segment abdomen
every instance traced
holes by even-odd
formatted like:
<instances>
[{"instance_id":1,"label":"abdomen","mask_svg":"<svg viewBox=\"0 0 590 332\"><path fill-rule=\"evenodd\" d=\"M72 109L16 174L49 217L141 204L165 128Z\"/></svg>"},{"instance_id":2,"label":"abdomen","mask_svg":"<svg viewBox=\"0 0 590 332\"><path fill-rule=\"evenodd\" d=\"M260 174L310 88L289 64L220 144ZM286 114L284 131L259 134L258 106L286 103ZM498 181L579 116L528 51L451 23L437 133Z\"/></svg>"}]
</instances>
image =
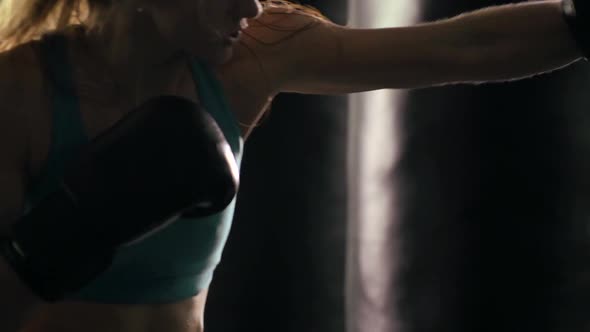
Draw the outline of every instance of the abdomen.
<instances>
[{"instance_id":1,"label":"abdomen","mask_svg":"<svg viewBox=\"0 0 590 332\"><path fill-rule=\"evenodd\" d=\"M123 305L101 304L82 302L63 302L55 304L44 304L38 309L20 332L77 332L81 331L90 332L159 332L163 331L172 332L203 332L203 314L208 290L204 290L195 297L174 303L143 305Z\"/></svg>"}]
</instances>

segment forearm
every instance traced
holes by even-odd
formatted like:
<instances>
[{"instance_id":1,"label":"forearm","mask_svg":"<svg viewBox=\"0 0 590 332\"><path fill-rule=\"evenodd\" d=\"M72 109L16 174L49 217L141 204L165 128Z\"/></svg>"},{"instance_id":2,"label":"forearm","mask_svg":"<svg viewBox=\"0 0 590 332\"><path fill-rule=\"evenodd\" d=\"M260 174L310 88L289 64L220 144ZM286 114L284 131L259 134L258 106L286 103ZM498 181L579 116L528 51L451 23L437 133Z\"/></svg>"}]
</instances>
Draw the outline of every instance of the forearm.
<instances>
[{"instance_id":1,"label":"forearm","mask_svg":"<svg viewBox=\"0 0 590 332\"><path fill-rule=\"evenodd\" d=\"M576 44L562 15L560 1L554 0L522 3L491 7L468 13L449 19L444 25L453 33L459 36L460 50L468 54L461 59L467 59L460 76L458 80L462 82L474 82L503 81L523 78L561 68L581 59L582 55Z\"/></svg>"},{"instance_id":2,"label":"forearm","mask_svg":"<svg viewBox=\"0 0 590 332\"><path fill-rule=\"evenodd\" d=\"M27 319L41 302L38 298L31 293L21 282L1 256L0 259L0 331L7 332L15 332L19 331L19 327L22 327Z\"/></svg>"}]
</instances>

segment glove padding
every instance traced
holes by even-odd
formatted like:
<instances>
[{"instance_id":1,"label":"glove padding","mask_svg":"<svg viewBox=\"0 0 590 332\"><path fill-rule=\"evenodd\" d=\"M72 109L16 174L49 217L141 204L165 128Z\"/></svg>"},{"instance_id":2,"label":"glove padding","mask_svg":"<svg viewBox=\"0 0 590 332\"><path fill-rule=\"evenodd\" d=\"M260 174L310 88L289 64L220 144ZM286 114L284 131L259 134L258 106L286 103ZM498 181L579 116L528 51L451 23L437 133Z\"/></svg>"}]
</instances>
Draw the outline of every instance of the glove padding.
<instances>
[{"instance_id":1,"label":"glove padding","mask_svg":"<svg viewBox=\"0 0 590 332\"><path fill-rule=\"evenodd\" d=\"M61 187L50 195L14 225L11 238L1 242L0 251L26 284L44 300L54 301L80 289L109 267L118 247L164 227L178 218L182 213L190 211L191 215L203 217L220 212L233 200L239 185L238 168L230 147L213 118L204 110L190 101L176 97L162 96L151 100L129 114L115 126L92 141L66 169Z\"/></svg>"}]
</instances>

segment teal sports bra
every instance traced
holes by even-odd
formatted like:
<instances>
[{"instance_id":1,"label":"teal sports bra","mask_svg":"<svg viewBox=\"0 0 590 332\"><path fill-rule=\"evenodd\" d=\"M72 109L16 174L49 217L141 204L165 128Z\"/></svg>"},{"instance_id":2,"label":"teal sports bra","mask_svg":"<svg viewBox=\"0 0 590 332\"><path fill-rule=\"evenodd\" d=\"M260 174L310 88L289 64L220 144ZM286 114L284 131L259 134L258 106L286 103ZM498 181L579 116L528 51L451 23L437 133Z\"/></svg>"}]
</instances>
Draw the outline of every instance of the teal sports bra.
<instances>
[{"instance_id":1,"label":"teal sports bra","mask_svg":"<svg viewBox=\"0 0 590 332\"><path fill-rule=\"evenodd\" d=\"M220 260L231 226L235 208L235 197L231 204L219 214L199 219L181 219L168 227L139 243L121 248L118 252L111 267L86 287L67 299L114 304L149 304L179 301L196 295L211 283L214 271ZM28 189L26 210L32 208L49 193L56 189L59 179L62 175L64 164L74 156L80 148L89 142L81 118L78 99L73 82L72 72L68 62L65 37L55 34L44 36L40 43L44 69L52 83L53 123L49 155L41 174ZM198 94L202 104L217 122L230 144L238 164L240 166L244 142L236 120L231 112L220 83L206 64L194 59L191 63L193 78L197 83Z\"/></svg>"}]
</instances>

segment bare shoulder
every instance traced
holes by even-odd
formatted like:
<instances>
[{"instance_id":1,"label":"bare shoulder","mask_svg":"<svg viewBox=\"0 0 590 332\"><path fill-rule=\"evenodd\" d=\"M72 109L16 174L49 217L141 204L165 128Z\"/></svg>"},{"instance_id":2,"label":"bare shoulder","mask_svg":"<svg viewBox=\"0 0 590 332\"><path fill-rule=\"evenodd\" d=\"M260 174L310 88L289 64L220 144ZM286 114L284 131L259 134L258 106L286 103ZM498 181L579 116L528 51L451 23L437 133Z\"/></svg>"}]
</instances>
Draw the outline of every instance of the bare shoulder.
<instances>
[{"instance_id":1,"label":"bare shoulder","mask_svg":"<svg viewBox=\"0 0 590 332\"><path fill-rule=\"evenodd\" d=\"M32 116L32 111L42 102L40 98L42 94L45 79L41 69L41 65L39 51L38 42L33 41L26 44L21 45L8 51L0 53L0 105L2 105L0 112L1 117L10 117L14 121L28 121Z\"/></svg>"},{"instance_id":2,"label":"bare shoulder","mask_svg":"<svg viewBox=\"0 0 590 332\"><path fill-rule=\"evenodd\" d=\"M306 44L301 40L309 40L309 36L318 30L329 29L333 24L326 19L299 11L278 7L266 8L258 18L250 19L240 41L234 48L234 55L229 62L217 68L218 73L230 100L243 128L245 138L255 128L277 94L284 91L285 82L290 81L298 67L297 60L301 52L307 52L311 50L299 49Z\"/></svg>"},{"instance_id":3,"label":"bare shoulder","mask_svg":"<svg viewBox=\"0 0 590 332\"><path fill-rule=\"evenodd\" d=\"M32 44L26 44L0 54L0 234L6 231L8 226L20 212L22 208L24 191L27 178L27 162L31 130L32 112L35 104L40 102L40 96L38 92L42 83L42 78L35 49Z\"/></svg>"},{"instance_id":4,"label":"bare shoulder","mask_svg":"<svg viewBox=\"0 0 590 332\"><path fill-rule=\"evenodd\" d=\"M232 67L240 65L258 70L258 77L265 77L267 89L274 95L280 92L282 83L296 68L295 58L301 46L300 40L320 30L325 29L330 29L336 25L328 20L305 12L279 7L266 8L259 17L248 20L248 27L244 32L240 43L236 49L235 56L231 63Z\"/></svg>"},{"instance_id":5,"label":"bare shoulder","mask_svg":"<svg viewBox=\"0 0 590 332\"><path fill-rule=\"evenodd\" d=\"M281 45L289 39L313 29L320 29L324 27L338 26L328 19L315 14L293 9L278 7L269 7L258 17L250 20L247 34L257 40L263 46L271 47Z\"/></svg>"}]
</instances>

